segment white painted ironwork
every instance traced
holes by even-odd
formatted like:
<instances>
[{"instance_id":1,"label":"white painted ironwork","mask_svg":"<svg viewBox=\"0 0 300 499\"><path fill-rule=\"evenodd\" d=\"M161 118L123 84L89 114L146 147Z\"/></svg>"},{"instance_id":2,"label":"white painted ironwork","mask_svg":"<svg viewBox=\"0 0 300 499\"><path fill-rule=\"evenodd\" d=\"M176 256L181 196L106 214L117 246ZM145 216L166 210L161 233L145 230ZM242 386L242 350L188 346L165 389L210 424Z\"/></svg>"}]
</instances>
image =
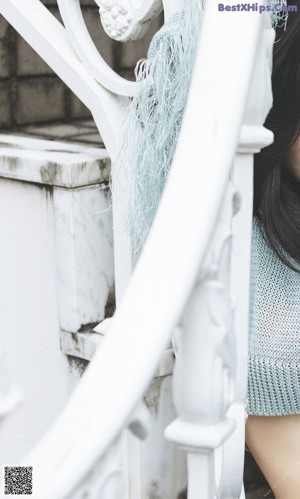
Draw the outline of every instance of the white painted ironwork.
<instances>
[{"instance_id":1,"label":"white painted ironwork","mask_svg":"<svg viewBox=\"0 0 300 499\"><path fill-rule=\"evenodd\" d=\"M222 488L222 497L239 497L244 468L245 413L244 404L247 386L247 377L248 347L248 318L249 296L250 249L253 195L253 154L258 152L273 141L273 134L262 126L272 104L271 80L272 52L275 33L265 17L265 24L260 39L247 106L240 134L238 147L232 171L232 183L238 190L238 196L235 200L239 207L232 221L232 239L231 292L235 302L234 327L236 355L236 361L234 395L234 400L227 414L236 421L236 430L225 443L222 454L222 476L220 484Z\"/></svg>"},{"instance_id":2,"label":"white painted ironwork","mask_svg":"<svg viewBox=\"0 0 300 499\"><path fill-rule=\"evenodd\" d=\"M61 16L69 35L73 46L76 52L92 76L107 89L119 95L126 96L133 96L135 92L136 84L125 79L120 76L114 71L110 67L104 60L95 45L86 27L82 13L80 4L80 0L57 0Z\"/></svg>"},{"instance_id":3,"label":"white painted ironwork","mask_svg":"<svg viewBox=\"0 0 300 499\"><path fill-rule=\"evenodd\" d=\"M96 124L104 141L110 157L114 159L117 153L120 127L124 118L124 113L128 103L128 99L109 91L98 83L78 57L72 45L67 31L62 25L39 0L26 0L26 9L20 0L0 0L0 12L41 57L69 87L86 106L90 109Z\"/></svg>"},{"instance_id":4,"label":"white painted ironwork","mask_svg":"<svg viewBox=\"0 0 300 499\"><path fill-rule=\"evenodd\" d=\"M162 0L95 0L98 5L102 24L108 36L118 41L129 41L136 40L143 37L146 33L149 27L150 21L161 12L163 7Z\"/></svg>"},{"instance_id":5,"label":"white painted ironwork","mask_svg":"<svg viewBox=\"0 0 300 499\"><path fill-rule=\"evenodd\" d=\"M231 226L233 203L235 193L230 182L227 187L215 230L191 296L179 324L181 333L177 338L177 357L174 376L174 395L178 418L166 430L166 436L184 447L188 453L188 481L189 498L194 499L198 497L214 497L214 450L225 442L235 427L234 421L225 417L233 398L233 374L235 366L235 347L233 335L233 307L230 292Z\"/></svg>"},{"instance_id":6,"label":"white painted ironwork","mask_svg":"<svg viewBox=\"0 0 300 499\"><path fill-rule=\"evenodd\" d=\"M271 141L271 136L260 127L270 106L270 99L263 101L260 92L261 84L266 96L270 96L270 66L265 74L260 70L270 58L272 40L270 28L263 26L263 16L244 13L238 16L216 16L216 2L207 0L198 53L182 128L169 178L152 228L140 259L130 279L129 244L122 232L115 231L118 308L106 334L84 375L61 415L26 460L35 466L37 495L45 499L78 498L89 492L93 498L120 499L126 492L124 468L118 449L124 445L122 431L128 427L141 439L149 432L147 411L139 403L156 370L160 358L179 323L175 340L177 359L174 381L175 403L178 417L166 430L167 437L188 451L189 499L238 497L242 484L241 474L246 366L246 331L248 272L242 283L243 297L234 314L232 294L237 294L237 246L241 245L249 269L251 185L251 165L253 152ZM132 85L127 86L101 63L97 74L95 68L99 59L84 29L78 2L58 0L77 55L65 31L37 0L27 0L26 11L18 0L0 0L0 11L90 109L113 159L116 155L119 130L127 100L123 95L132 95ZM160 1L99 1L102 19L108 33L117 39L137 38L143 34L142 22L160 11ZM217 486L215 484L215 449L222 449L223 457ZM83 33L83 52L74 40L75 26ZM169 16L180 4L169 0L163 4ZM114 205L114 224L119 225L123 207ZM239 214L236 188L246 205ZM121 23L119 31L115 25L122 14L129 26ZM248 185L240 178L245 165ZM252 71L256 66L255 80L250 87ZM129 6L137 16L129 19ZM234 155L239 145L239 149L233 169ZM231 254L234 270L230 273ZM226 465L224 455L233 466ZM123 242L126 248L124 266ZM229 468L235 472L228 478ZM235 212L236 222L231 222Z\"/></svg>"}]
</instances>

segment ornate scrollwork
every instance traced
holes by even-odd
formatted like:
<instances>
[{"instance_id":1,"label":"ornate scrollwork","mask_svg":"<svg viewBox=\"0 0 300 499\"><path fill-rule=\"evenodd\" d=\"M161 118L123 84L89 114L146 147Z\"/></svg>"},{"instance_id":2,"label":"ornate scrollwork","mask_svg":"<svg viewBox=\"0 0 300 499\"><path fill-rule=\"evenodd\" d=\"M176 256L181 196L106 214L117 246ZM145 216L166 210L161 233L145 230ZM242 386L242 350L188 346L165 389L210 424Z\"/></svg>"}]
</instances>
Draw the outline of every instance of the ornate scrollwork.
<instances>
[{"instance_id":1,"label":"ornate scrollwork","mask_svg":"<svg viewBox=\"0 0 300 499\"><path fill-rule=\"evenodd\" d=\"M133 14L132 9L128 1L113 2L110 0L102 0L101 5L99 10L102 23L105 30L108 35L112 38L120 40L126 38L131 31L132 27L133 19Z\"/></svg>"},{"instance_id":2,"label":"ornate scrollwork","mask_svg":"<svg viewBox=\"0 0 300 499\"><path fill-rule=\"evenodd\" d=\"M148 29L151 20L157 16L162 11L162 4L160 0L148 0L145 2L134 2L130 0L96 0L98 5L103 28L110 37L118 41L127 41L139 39L144 36Z\"/></svg>"}]
</instances>

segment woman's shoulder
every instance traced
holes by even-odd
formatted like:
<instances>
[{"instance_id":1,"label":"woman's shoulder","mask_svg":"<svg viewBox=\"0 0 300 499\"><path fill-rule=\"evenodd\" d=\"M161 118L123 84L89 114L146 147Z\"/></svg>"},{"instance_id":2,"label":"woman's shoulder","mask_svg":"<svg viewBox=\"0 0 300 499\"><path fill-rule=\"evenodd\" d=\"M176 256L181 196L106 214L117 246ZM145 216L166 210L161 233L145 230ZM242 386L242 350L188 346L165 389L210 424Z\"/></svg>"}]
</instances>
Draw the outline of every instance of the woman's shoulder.
<instances>
[{"instance_id":1,"label":"woman's shoulder","mask_svg":"<svg viewBox=\"0 0 300 499\"><path fill-rule=\"evenodd\" d=\"M263 225L260 221L257 216L253 216L252 223L252 240L251 244L252 248L252 259L259 259L262 263L264 262L269 268L269 265L276 266L282 268L285 272L292 273L300 279L300 274L289 268L279 257L275 251L272 247L267 237L266 232ZM278 242L278 249L291 264L293 266L300 271L300 262L292 258L282 247Z\"/></svg>"}]
</instances>

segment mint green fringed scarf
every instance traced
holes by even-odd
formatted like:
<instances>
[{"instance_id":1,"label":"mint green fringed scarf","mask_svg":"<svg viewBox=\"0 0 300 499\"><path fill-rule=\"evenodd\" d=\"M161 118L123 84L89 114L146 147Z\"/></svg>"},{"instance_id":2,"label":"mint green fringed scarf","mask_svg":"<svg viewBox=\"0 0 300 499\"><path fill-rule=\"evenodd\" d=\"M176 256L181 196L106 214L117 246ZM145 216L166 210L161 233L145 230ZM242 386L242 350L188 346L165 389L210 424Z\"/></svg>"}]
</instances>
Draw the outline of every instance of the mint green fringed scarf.
<instances>
[{"instance_id":1,"label":"mint green fringed scarf","mask_svg":"<svg viewBox=\"0 0 300 499\"><path fill-rule=\"evenodd\" d=\"M138 85L137 93L130 103L123 130L119 155L115 167L114 183L118 181L118 170L125 170L122 175L125 185L119 187L125 199L125 229L131 238L132 264L136 263L142 249L157 210L170 168L180 129L195 59L205 0L190 0L185 9L176 13L155 35L149 48L147 59L138 62L135 73ZM273 27L280 22L286 22L287 13L272 13L272 21ZM276 0L276 3L284 4L287 0ZM111 185L114 197L117 190Z\"/></svg>"},{"instance_id":2,"label":"mint green fringed scarf","mask_svg":"<svg viewBox=\"0 0 300 499\"><path fill-rule=\"evenodd\" d=\"M133 265L137 261L155 215L168 174L179 133L195 58L199 31L202 17L202 0L189 0L189 7L173 15L154 37L148 51L148 58L138 62L135 73L139 89L130 104L124 125L119 156L115 166L116 172L113 183L118 182L118 170L124 169L125 186L119 186L125 197L125 229L130 234Z\"/></svg>"}]
</instances>

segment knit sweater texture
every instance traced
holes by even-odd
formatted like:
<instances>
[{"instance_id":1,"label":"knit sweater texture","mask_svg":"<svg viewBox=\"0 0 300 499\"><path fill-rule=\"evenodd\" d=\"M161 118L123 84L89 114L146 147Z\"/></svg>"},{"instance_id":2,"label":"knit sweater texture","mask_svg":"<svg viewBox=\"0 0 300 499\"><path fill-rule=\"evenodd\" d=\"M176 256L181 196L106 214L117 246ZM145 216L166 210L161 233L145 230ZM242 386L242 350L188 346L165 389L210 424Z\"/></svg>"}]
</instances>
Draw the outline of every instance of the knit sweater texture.
<instances>
[{"instance_id":1,"label":"knit sweater texture","mask_svg":"<svg viewBox=\"0 0 300 499\"><path fill-rule=\"evenodd\" d=\"M249 337L248 364L248 382L246 404L246 412L250 414L270 416L300 413L300 274L288 268L277 256L264 237L263 230L255 216L252 227L251 261L250 294ZM300 270L300 264L290 258L290 261Z\"/></svg>"}]
</instances>

